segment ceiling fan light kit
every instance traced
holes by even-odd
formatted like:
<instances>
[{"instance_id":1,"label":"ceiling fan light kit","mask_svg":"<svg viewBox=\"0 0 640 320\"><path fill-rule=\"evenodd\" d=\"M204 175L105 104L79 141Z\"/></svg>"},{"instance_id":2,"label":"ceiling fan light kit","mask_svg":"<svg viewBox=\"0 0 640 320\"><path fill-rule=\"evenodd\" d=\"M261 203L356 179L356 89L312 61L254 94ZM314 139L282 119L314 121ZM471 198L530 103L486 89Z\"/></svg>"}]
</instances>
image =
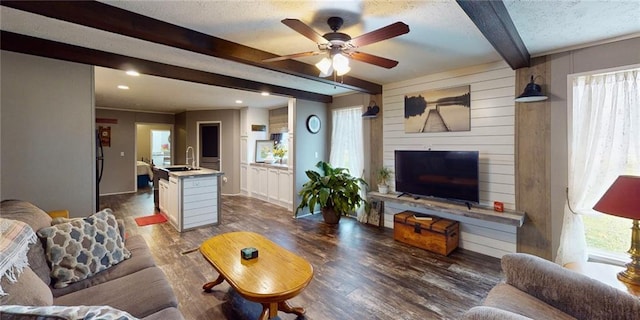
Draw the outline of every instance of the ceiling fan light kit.
<instances>
[{"instance_id":1,"label":"ceiling fan light kit","mask_svg":"<svg viewBox=\"0 0 640 320\"><path fill-rule=\"evenodd\" d=\"M328 52L329 58L325 57L314 65L320 70L320 77L328 77L334 73L338 76L343 76L351 70L349 64L352 59L382 67L389 69L395 67L398 63L397 61L361 52L355 50L360 47L392 38L409 32L409 28L406 24L399 22L380 28L354 38L344 33L338 32L344 22L342 18L338 17L331 17L326 21L332 31L323 35L321 35L300 20L296 19L283 19L281 22L295 31L316 43L320 51L305 52L282 56L263 60L263 62L271 62L316 55Z\"/></svg>"}]
</instances>

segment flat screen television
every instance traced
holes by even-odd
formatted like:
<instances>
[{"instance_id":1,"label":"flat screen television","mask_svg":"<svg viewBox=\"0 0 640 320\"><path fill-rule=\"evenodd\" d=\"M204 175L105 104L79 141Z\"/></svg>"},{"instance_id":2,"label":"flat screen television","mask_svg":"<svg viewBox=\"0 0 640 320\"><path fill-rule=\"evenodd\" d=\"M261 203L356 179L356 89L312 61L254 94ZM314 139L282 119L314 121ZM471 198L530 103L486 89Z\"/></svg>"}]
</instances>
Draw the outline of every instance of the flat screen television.
<instances>
[{"instance_id":1,"label":"flat screen television","mask_svg":"<svg viewBox=\"0 0 640 320\"><path fill-rule=\"evenodd\" d=\"M479 203L479 171L478 167L479 151L417 151L395 150L395 191L417 196L435 197L450 200L473 203Z\"/></svg>"}]
</instances>

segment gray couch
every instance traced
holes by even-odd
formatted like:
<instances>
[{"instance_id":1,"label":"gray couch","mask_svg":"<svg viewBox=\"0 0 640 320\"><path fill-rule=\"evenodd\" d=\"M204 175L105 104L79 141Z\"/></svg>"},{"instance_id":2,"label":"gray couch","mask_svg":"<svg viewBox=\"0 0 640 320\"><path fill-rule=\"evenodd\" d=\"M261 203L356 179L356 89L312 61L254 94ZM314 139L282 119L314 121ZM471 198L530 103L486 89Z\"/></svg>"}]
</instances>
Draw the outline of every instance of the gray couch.
<instances>
[{"instance_id":1,"label":"gray couch","mask_svg":"<svg viewBox=\"0 0 640 320\"><path fill-rule=\"evenodd\" d=\"M505 281L494 287L489 293L482 306L472 308L462 317L469 320L484 319L640 319L640 299L601 282L562 267L549 261L529 254L516 253L505 255L502 259L502 266L505 276Z\"/></svg>"},{"instance_id":2,"label":"gray couch","mask_svg":"<svg viewBox=\"0 0 640 320\"><path fill-rule=\"evenodd\" d=\"M30 247L28 255L29 267L25 268L16 283L9 283L6 279L2 279L2 287L8 295L0 297L0 305L59 306L108 306L125 311L138 318L147 319L184 319L177 307L178 303L170 285L161 269L156 266L144 239L139 235L126 238L125 246L131 253L131 257L115 265L88 278L59 289L52 286L49 267L46 260L44 248L40 241ZM1 202L0 216L5 219L19 220L28 224L35 231L51 225L52 219L46 213L30 203L23 201L11 200Z\"/></svg>"}]
</instances>

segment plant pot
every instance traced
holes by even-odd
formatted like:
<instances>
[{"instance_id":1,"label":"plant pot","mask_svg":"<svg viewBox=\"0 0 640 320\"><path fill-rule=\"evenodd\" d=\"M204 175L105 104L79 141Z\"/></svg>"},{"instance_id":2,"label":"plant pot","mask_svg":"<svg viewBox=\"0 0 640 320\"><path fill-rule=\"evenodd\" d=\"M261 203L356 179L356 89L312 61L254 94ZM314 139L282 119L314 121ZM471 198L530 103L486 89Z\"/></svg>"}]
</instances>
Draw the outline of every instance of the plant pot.
<instances>
[{"instance_id":1,"label":"plant pot","mask_svg":"<svg viewBox=\"0 0 640 320\"><path fill-rule=\"evenodd\" d=\"M378 187L379 193L385 194L388 193L389 189L387 185L382 184L378 184Z\"/></svg>"},{"instance_id":2,"label":"plant pot","mask_svg":"<svg viewBox=\"0 0 640 320\"><path fill-rule=\"evenodd\" d=\"M321 208L321 212L323 216L325 223L330 224L338 224L340 220L341 216L341 215L335 212L335 210L331 207L324 207L326 208Z\"/></svg>"}]
</instances>

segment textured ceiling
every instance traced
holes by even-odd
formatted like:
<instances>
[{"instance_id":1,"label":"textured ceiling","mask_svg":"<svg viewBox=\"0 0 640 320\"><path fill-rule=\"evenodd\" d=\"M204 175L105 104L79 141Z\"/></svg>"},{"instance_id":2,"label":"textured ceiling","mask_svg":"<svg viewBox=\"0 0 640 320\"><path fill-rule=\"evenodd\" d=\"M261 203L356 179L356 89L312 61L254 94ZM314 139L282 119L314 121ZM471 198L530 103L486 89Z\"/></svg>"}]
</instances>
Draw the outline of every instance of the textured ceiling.
<instances>
[{"instance_id":1,"label":"textured ceiling","mask_svg":"<svg viewBox=\"0 0 640 320\"><path fill-rule=\"evenodd\" d=\"M499 56L455 1L102 1L111 5L251 47L281 55L317 50L316 44L279 22L286 17L300 19L321 34L330 31L325 20L332 15L346 19L342 31L354 37L398 21L408 24L411 30L408 34L360 48L360 51L400 61L399 66L389 70L356 61L352 62L349 75L376 83L385 84L409 79L437 72L500 60ZM9 8L2 6L0 25L4 30L159 62L334 96L349 92L344 88L229 61L73 24ZM524 42L532 56L614 38L640 36L640 0L624 1L519 1L505 0L505 4ZM204 90L207 86L143 76L134 80L139 83L129 91L113 90L112 82L123 75L98 69L96 73L96 105L101 106L146 110L169 111L232 107L226 98L243 99L246 106L273 107L282 106L281 97L264 97L235 90L215 88ZM316 56L298 60L312 64L321 58Z\"/></svg>"}]
</instances>

